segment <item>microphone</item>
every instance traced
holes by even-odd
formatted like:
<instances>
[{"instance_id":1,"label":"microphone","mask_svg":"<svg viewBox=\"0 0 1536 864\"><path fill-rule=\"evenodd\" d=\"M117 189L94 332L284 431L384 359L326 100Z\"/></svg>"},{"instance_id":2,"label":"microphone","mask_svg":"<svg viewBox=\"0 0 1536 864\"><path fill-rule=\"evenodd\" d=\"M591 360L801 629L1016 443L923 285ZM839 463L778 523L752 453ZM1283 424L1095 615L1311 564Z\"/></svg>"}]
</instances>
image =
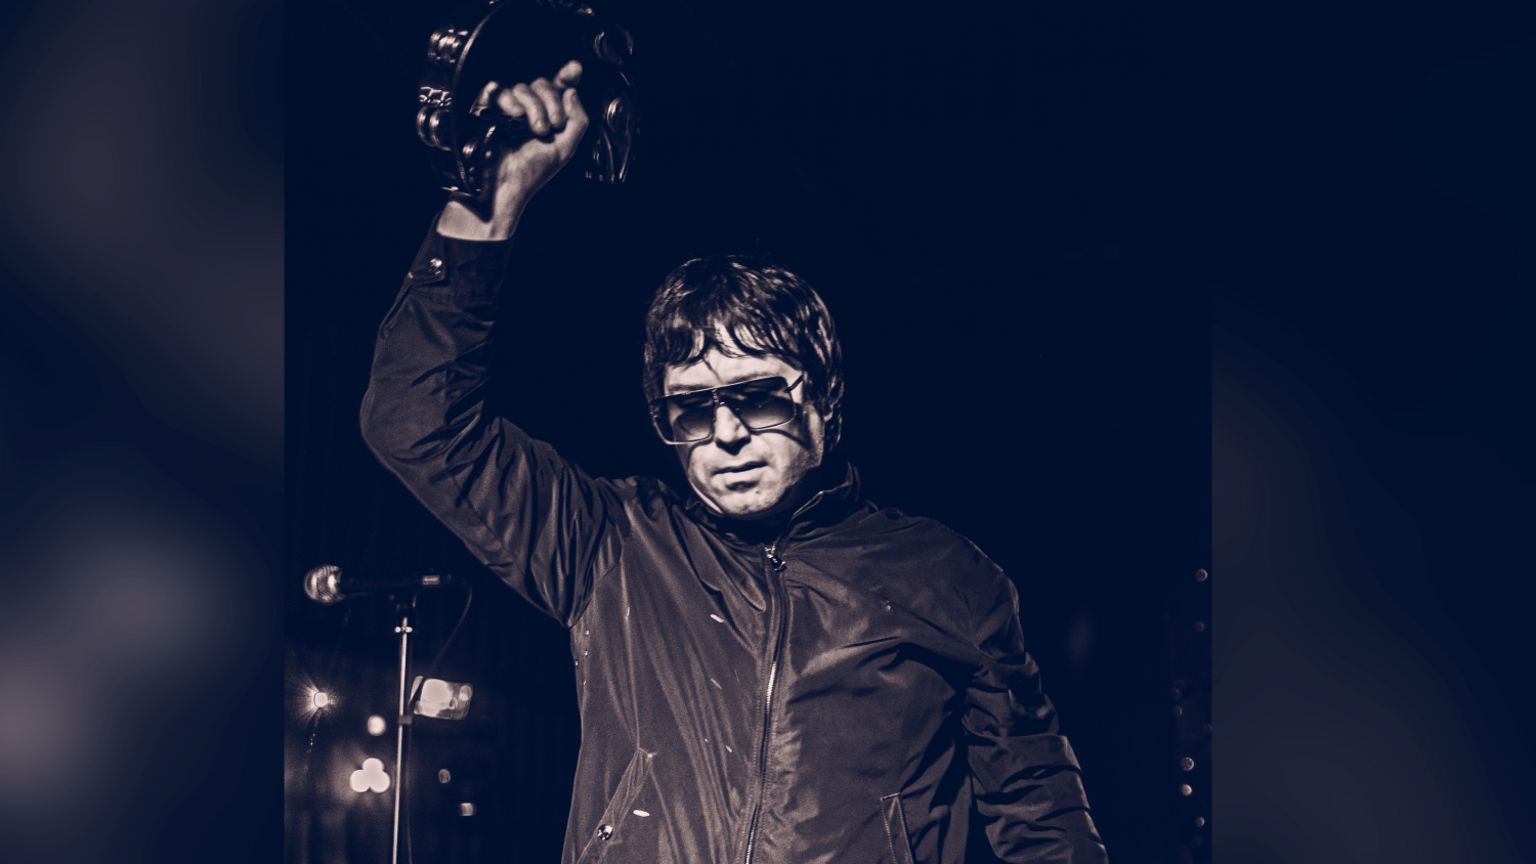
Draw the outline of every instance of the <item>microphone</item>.
<instances>
[{"instance_id":1,"label":"microphone","mask_svg":"<svg viewBox=\"0 0 1536 864\"><path fill-rule=\"evenodd\" d=\"M456 578L449 574L425 574L377 580L345 575L339 566L325 563L306 572L303 589L310 599L323 605L331 605L355 597L386 594L399 594L448 585Z\"/></svg>"}]
</instances>

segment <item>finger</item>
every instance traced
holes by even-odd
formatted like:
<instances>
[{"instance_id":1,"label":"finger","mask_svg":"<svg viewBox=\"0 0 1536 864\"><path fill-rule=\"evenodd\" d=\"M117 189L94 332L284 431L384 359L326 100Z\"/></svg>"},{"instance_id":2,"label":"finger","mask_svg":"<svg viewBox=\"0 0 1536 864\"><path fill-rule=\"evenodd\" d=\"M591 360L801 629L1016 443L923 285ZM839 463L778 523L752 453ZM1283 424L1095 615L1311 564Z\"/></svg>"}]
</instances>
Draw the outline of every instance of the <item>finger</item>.
<instances>
[{"instance_id":1,"label":"finger","mask_svg":"<svg viewBox=\"0 0 1536 864\"><path fill-rule=\"evenodd\" d=\"M541 99L533 93L526 83L517 83L510 91L511 95L524 110L530 129L535 135L542 136L549 134L550 130L549 120Z\"/></svg>"},{"instance_id":2,"label":"finger","mask_svg":"<svg viewBox=\"0 0 1536 864\"><path fill-rule=\"evenodd\" d=\"M566 63L557 73L554 80L557 85L567 88L576 86L580 80L583 70L579 61L571 60Z\"/></svg>"},{"instance_id":3,"label":"finger","mask_svg":"<svg viewBox=\"0 0 1536 864\"><path fill-rule=\"evenodd\" d=\"M531 90L540 99L552 129L557 130L563 128L566 122L566 115L562 102L560 92L556 90L555 85L547 79L541 78L535 80L531 86Z\"/></svg>"},{"instance_id":4,"label":"finger","mask_svg":"<svg viewBox=\"0 0 1536 864\"><path fill-rule=\"evenodd\" d=\"M499 111L509 117L520 118L526 116L526 110L509 89L495 89L494 96L495 105Z\"/></svg>"},{"instance_id":5,"label":"finger","mask_svg":"<svg viewBox=\"0 0 1536 864\"><path fill-rule=\"evenodd\" d=\"M498 83L494 81L489 81L481 90L472 104L469 113L477 115L491 105L496 96L496 93L499 87Z\"/></svg>"}]
</instances>

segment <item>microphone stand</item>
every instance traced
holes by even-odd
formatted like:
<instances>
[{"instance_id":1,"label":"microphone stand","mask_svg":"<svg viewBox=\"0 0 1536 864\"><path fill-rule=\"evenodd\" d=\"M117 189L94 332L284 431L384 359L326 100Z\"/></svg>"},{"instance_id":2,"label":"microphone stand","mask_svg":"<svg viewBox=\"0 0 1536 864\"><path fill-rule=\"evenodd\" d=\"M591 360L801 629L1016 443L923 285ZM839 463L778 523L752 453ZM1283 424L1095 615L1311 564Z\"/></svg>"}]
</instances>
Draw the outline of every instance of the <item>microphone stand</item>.
<instances>
[{"instance_id":1,"label":"microphone stand","mask_svg":"<svg viewBox=\"0 0 1536 864\"><path fill-rule=\"evenodd\" d=\"M396 780L394 788L391 854L391 864L399 864L402 806L402 798L407 779L406 750L407 731L413 719L408 710L409 664L410 637L416 602L416 594L413 590L406 599L394 597L398 622L393 631L399 635L399 664L398 703L396 733Z\"/></svg>"}]
</instances>

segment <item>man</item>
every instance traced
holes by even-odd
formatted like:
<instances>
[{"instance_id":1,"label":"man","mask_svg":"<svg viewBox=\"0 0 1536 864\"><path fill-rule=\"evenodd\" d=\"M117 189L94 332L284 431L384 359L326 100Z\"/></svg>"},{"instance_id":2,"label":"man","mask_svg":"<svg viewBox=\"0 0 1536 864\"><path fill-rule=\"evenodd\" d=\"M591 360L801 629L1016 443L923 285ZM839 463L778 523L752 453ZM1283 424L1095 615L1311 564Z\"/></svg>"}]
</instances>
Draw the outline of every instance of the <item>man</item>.
<instances>
[{"instance_id":1,"label":"man","mask_svg":"<svg viewBox=\"0 0 1536 864\"><path fill-rule=\"evenodd\" d=\"M380 329L371 384L361 412L364 437L382 462L498 576L571 631L583 736L562 861L806 864L813 862L960 862L975 818L998 856L1008 861L1104 862L1074 757L1022 643L1015 590L1003 573L968 541L935 522L876 507L861 497L855 470L833 458L841 423L841 359L832 319L814 290L785 269L731 257L691 261L672 272L656 295L646 321L646 386L658 435L676 451L692 494L679 495L653 479L594 479L485 407L487 344L509 239L529 200L572 156L588 121L575 94L581 67L571 62L553 78L484 92L484 107L524 118L537 137L501 157L491 205L483 214L454 200L445 207Z\"/></svg>"}]
</instances>

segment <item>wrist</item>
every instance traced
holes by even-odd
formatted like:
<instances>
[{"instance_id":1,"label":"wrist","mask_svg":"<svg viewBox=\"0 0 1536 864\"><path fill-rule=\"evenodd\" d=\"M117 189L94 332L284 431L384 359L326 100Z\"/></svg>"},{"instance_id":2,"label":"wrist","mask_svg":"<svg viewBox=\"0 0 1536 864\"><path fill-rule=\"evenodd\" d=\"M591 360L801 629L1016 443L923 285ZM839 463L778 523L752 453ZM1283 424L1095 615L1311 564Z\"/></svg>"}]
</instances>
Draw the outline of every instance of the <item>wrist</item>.
<instances>
[{"instance_id":1,"label":"wrist","mask_svg":"<svg viewBox=\"0 0 1536 864\"><path fill-rule=\"evenodd\" d=\"M445 237L461 240L488 242L506 241L514 232L527 202L496 202L488 216L483 216L463 201L452 199L444 207L437 220L437 233Z\"/></svg>"},{"instance_id":2,"label":"wrist","mask_svg":"<svg viewBox=\"0 0 1536 864\"><path fill-rule=\"evenodd\" d=\"M494 297L501 283L509 261L513 243L510 239L495 241L487 236L461 237L443 231L440 225L434 224L428 231L414 259L407 279L415 284L436 286L437 290L462 298Z\"/></svg>"}]
</instances>

